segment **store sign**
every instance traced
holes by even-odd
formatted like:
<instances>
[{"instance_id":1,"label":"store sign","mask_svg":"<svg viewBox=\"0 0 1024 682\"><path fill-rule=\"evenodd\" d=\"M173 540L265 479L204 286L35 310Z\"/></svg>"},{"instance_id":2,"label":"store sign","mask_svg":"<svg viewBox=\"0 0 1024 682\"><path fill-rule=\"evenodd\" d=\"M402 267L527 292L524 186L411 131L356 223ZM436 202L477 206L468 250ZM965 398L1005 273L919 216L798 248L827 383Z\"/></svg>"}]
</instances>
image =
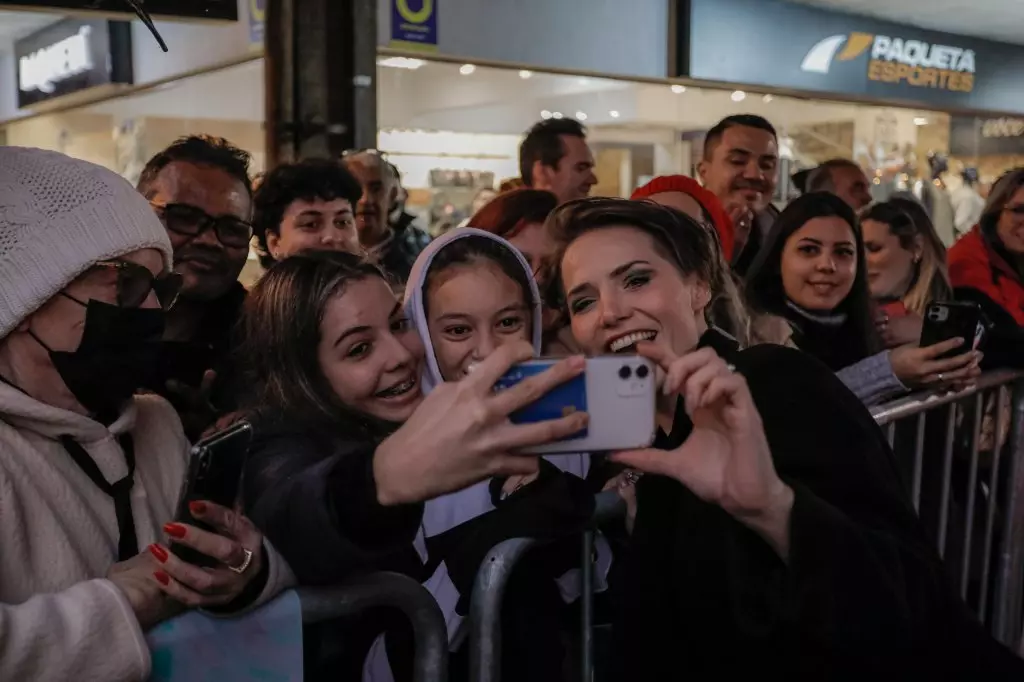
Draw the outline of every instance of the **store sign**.
<instances>
[{"instance_id":1,"label":"store sign","mask_svg":"<svg viewBox=\"0 0 1024 682\"><path fill-rule=\"evenodd\" d=\"M259 45L264 43L265 33L266 9L267 0L247 0L247 12L249 23L250 45Z\"/></svg>"},{"instance_id":2,"label":"store sign","mask_svg":"<svg viewBox=\"0 0 1024 682\"><path fill-rule=\"evenodd\" d=\"M947 34L807 6L764 0L689 0L689 13L680 23L682 53L678 59L681 75L699 79L922 103L933 106L1024 112L1024 47Z\"/></svg>"},{"instance_id":3,"label":"store sign","mask_svg":"<svg viewBox=\"0 0 1024 682\"><path fill-rule=\"evenodd\" d=\"M388 0L391 5L391 36L390 45L397 48L414 49L433 52L437 50L438 40L438 5L441 0Z\"/></svg>"},{"instance_id":4,"label":"store sign","mask_svg":"<svg viewBox=\"0 0 1024 682\"><path fill-rule=\"evenodd\" d=\"M973 157L978 156L1024 155L1024 117L993 117L953 116L950 123L950 153L955 156Z\"/></svg>"},{"instance_id":5,"label":"store sign","mask_svg":"<svg viewBox=\"0 0 1024 682\"><path fill-rule=\"evenodd\" d=\"M114 22L99 20L86 21L67 19L56 23L15 43L15 54L17 61L18 106L24 108L55 98L97 87L116 83L127 84L132 83L130 25L124 22Z\"/></svg>"},{"instance_id":6,"label":"store sign","mask_svg":"<svg viewBox=\"0 0 1024 682\"><path fill-rule=\"evenodd\" d=\"M146 0L139 2L154 19L170 19L236 21L238 17L237 0ZM1 2L0 8L21 11L44 10L57 11L62 14L82 16L101 14L106 17L114 16L122 20L136 19L136 14L127 0L16 0L12 2Z\"/></svg>"}]
</instances>

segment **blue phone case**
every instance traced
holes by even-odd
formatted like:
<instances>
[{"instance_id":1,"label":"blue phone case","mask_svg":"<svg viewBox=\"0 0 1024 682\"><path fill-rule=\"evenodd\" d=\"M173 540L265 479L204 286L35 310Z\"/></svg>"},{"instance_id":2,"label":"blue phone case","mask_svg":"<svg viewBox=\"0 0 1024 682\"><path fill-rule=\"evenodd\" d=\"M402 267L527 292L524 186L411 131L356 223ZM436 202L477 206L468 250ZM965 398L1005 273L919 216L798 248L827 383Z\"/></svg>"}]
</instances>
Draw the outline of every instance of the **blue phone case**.
<instances>
[{"instance_id":1,"label":"blue phone case","mask_svg":"<svg viewBox=\"0 0 1024 682\"><path fill-rule=\"evenodd\" d=\"M510 420L514 423L530 423L558 419L578 411L587 411L586 379L585 374L576 377L556 387L535 402L520 409L510 415ZM504 390L529 377L546 371L554 362L517 365L495 383L495 391ZM585 428L570 438L586 437L587 429Z\"/></svg>"}]
</instances>

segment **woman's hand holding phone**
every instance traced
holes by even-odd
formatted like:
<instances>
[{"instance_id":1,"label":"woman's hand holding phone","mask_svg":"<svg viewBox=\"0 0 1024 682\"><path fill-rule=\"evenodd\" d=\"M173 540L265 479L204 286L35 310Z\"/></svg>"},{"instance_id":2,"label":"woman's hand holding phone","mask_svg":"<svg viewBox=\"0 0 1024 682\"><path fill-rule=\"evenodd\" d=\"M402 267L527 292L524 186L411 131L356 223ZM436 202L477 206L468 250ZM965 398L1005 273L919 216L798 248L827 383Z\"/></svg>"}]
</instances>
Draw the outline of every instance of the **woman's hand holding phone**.
<instances>
[{"instance_id":1,"label":"woman's hand holding phone","mask_svg":"<svg viewBox=\"0 0 1024 682\"><path fill-rule=\"evenodd\" d=\"M224 507L207 501L196 501L188 505L192 516L214 528L218 532L211 532L185 523L168 523L163 528L172 543L184 545L216 560L219 564L210 568L199 567L182 560L169 550L169 545L153 544L148 549L158 568L151 573L151 579L163 593L185 606L194 608L222 606L232 601L242 593L253 579L260 575L264 560L262 534L248 518Z\"/></svg>"},{"instance_id":2,"label":"woman's hand holding phone","mask_svg":"<svg viewBox=\"0 0 1024 682\"><path fill-rule=\"evenodd\" d=\"M530 475L538 470L537 457L513 453L523 448L547 443L571 436L586 427L587 414L578 412L559 419L526 424L512 424L508 415L536 400L560 384L581 374L585 367L584 357L570 357L504 391L495 393L494 385L513 365L533 357L533 350L529 343L503 345L478 365L470 375L457 382L446 382L437 387L427 396L408 421L378 447L374 455L373 468L378 500L388 505L418 502L463 488L496 475Z\"/></svg>"},{"instance_id":3,"label":"woman's hand holding phone","mask_svg":"<svg viewBox=\"0 0 1024 682\"><path fill-rule=\"evenodd\" d=\"M906 345L893 349L890 353L890 360L894 373L904 385L914 388L929 387L940 385L960 385L969 382L981 374L980 365L983 355L980 351L970 350L950 358L942 358L943 354L961 347L966 341L962 338L954 338L923 348L916 345Z\"/></svg>"},{"instance_id":4,"label":"woman's hand holding phone","mask_svg":"<svg viewBox=\"0 0 1024 682\"><path fill-rule=\"evenodd\" d=\"M663 390L666 395L679 395L684 399L686 411L693 423L693 429L683 444L673 451L649 449L615 453L612 459L635 469L676 479L705 501L718 505L735 518L763 536L784 560L789 554L789 519L793 502L793 491L781 480L776 472L761 420L744 377L736 373L709 347L680 356L645 341L637 345L637 352L658 364L666 373Z\"/></svg>"}]
</instances>

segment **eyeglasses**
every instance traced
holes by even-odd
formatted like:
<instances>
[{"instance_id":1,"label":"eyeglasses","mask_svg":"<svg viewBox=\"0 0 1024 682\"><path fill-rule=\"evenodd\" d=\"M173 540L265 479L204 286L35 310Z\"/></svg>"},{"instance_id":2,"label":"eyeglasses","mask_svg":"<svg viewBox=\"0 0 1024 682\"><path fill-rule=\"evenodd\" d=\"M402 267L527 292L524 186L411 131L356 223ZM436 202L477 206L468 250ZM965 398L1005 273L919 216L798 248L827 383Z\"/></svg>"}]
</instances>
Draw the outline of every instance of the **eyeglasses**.
<instances>
[{"instance_id":1,"label":"eyeglasses","mask_svg":"<svg viewBox=\"0 0 1024 682\"><path fill-rule=\"evenodd\" d=\"M194 206L178 203L161 205L150 202L166 228L172 232L185 236L198 237L209 229L213 229L220 243L226 247L237 248L247 248L253 235L253 227L250 223L231 216L214 217Z\"/></svg>"},{"instance_id":2,"label":"eyeglasses","mask_svg":"<svg viewBox=\"0 0 1024 682\"><path fill-rule=\"evenodd\" d=\"M174 273L156 276L147 268L133 262L110 260L97 262L93 267L117 270L117 306L125 308L139 308L153 291L162 309L167 311L175 304L182 286L182 275Z\"/></svg>"}]
</instances>

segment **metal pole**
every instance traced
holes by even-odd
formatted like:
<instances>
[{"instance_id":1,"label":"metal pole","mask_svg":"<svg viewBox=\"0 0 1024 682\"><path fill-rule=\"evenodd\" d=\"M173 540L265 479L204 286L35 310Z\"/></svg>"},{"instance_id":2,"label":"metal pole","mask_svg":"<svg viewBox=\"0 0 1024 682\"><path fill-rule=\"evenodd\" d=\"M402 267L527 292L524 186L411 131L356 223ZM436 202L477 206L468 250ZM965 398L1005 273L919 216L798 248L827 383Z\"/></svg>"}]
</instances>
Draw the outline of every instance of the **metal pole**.
<instances>
[{"instance_id":1,"label":"metal pole","mask_svg":"<svg viewBox=\"0 0 1024 682\"><path fill-rule=\"evenodd\" d=\"M989 599L989 588L991 576L991 557L996 513L998 508L999 488L999 475L1002 451L1007 447L1008 442L1000 444L999 438L1006 427L1004 416L1004 408L1008 396L1001 386L996 391L997 398L995 424L995 444L988 485L988 502L986 512L985 532L983 548L981 582L977 612L979 621L984 623L986 618Z\"/></svg>"},{"instance_id":2,"label":"metal pole","mask_svg":"<svg viewBox=\"0 0 1024 682\"><path fill-rule=\"evenodd\" d=\"M1024 381L1017 381L1014 385L1012 404L1011 430L1009 442L1010 447L1007 474L1008 492L1000 550L998 574L994 602L994 635L997 640L1016 649L1015 642L1020 627L1022 564L1022 546L1024 525L1019 504L1024 493L1021 489L1024 484L1020 462L1024 454Z\"/></svg>"},{"instance_id":3,"label":"metal pole","mask_svg":"<svg viewBox=\"0 0 1024 682\"><path fill-rule=\"evenodd\" d=\"M961 566L960 589L961 597L966 602L968 585L970 576L975 497L982 421L984 410L984 393L979 392L975 397L974 410L971 429L970 452L970 468L968 480L966 518L963 545L963 554Z\"/></svg>"},{"instance_id":4,"label":"metal pole","mask_svg":"<svg viewBox=\"0 0 1024 682\"><path fill-rule=\"evenodd\" d=\"M946 539L949 515L949 508L951 485L951 476L956 420L959 405L953 402L948 408L947 425L944 444L944 457L940 513L938 533L938 549L941 557L945 558Z\"/></svg>"},{"instance_id":5,"label":"metal pole","mask_svg":"<svg viewBox=\"0 0 1024 682\"><path fill-rule=\"evenodd\" d=\"M594 531L589 530L583 533L581 545L581 581L582 585L581 602L581 675L583 682L593 682L593 621L594 545Z\"/></svg>"}]
</instances>

